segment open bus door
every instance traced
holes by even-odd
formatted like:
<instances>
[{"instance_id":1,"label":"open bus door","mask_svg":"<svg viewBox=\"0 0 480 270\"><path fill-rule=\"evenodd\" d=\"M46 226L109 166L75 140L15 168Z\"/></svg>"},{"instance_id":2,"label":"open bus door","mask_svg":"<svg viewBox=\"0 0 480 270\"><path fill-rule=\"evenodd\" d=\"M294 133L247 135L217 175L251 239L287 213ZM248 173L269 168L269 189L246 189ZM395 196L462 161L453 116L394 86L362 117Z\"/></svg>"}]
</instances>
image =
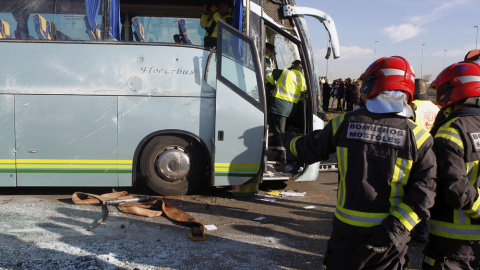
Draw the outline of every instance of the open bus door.
<instances>
[{"instance_id":1,"label":"open bus door","mask_svg":"<svg viewBox=\"0 0 480 270\"><path fill-rule=\"evenodd\" d=\"M265 144L264 140L266 131L265 122L265 98L262 79L263 73L255 46L254 41L237 30L219 20L218 25L216 72L216 110L213 166L214 170L213 186L239 185L261 174L263 170L263 159Z\"/></svg>"}]
</instances>

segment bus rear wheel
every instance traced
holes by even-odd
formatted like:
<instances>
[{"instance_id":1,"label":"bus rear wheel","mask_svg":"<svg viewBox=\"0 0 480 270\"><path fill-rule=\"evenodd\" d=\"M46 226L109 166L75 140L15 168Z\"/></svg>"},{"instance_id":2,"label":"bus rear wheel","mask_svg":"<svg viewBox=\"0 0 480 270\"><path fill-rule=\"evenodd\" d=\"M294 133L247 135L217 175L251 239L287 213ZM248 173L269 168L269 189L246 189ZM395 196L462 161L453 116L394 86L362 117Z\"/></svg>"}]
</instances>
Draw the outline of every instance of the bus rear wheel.
<instances>
[{"instance_id":1,"label":"bus rear wheel","mask_svg":"<svg viewBox=\"0 0 480 270\"><path fill-rule=\"evenodd\" d=\"M158 136L148 142L141 156L140 164L142 175L146 180L147 186L157 193L163 195L184 195L190 193L202 184L203 182L207 166L206 159L199 144L190 139L174 136Z\"/></svg>"}]
</instances>

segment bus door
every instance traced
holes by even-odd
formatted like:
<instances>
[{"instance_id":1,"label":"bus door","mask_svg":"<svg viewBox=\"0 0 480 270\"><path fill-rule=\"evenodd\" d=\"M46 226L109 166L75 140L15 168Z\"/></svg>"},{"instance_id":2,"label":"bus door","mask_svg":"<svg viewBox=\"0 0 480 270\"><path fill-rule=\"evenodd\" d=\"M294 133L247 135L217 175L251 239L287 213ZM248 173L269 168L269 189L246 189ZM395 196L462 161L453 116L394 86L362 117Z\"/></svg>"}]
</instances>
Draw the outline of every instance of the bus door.
<instances>
[{"instance_id":1,"label":"bus door","mask_svg":"<svg viewBox=\"0 0 480 270\"><path fill-rule=\"evenodd\" d=\"M264 150L265 126L265 98L262 79L263 75L259 63L259 59L253 41L232 27L219 20L218 29L216 71L216 105L214 161L214 171L213 186L237 185L243 184L261 173Z\"/></svg>"}]
</instances>

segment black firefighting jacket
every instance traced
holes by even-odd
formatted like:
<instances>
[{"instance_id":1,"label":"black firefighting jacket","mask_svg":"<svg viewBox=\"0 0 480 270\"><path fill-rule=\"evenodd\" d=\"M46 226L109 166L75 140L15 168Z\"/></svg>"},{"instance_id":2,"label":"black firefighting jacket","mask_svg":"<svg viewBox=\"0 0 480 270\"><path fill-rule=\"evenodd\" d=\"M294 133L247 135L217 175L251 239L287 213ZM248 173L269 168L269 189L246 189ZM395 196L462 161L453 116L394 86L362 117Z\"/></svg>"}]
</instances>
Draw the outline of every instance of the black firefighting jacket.
<instances>
[{"instance_id":1,"label":"black firefighting jacket","mask_svg":"<svg viewBox=\"0 0 480 270\"><path fill-rule=\"evenodd\" d=\"M438 168L438 192L435 204L431 211L430 230L432 243L439 243L434 246L445 256L462 260L480 259L480 203L479 192L480 128L480 108L464 108L453 112L435 134L434 150L437 158Z\"/></svg>"},{"instance_id":2,"label":"black firefighting jacket","mask_svg":"<svg viewBox=\"0 0 480 270\"><path fill-rule=\"evenodd\" d=\"M388 114L374 114L363 108L334 118L322 131L315 131L305 136L292 139L289 150L301 161L311 164L323 160L327 160L332 152L336 152L339 173L337 199L335 218L344 223L359 227L370 227L382 224L387 231L396 235L400 242L409 241L408 233L421 219L429 217L429 208L433 206L436 189L436 162L434 152L432 151L433 139L427 131L416 125L410 120L392 113Z\"/></svg>"}]
</instances>

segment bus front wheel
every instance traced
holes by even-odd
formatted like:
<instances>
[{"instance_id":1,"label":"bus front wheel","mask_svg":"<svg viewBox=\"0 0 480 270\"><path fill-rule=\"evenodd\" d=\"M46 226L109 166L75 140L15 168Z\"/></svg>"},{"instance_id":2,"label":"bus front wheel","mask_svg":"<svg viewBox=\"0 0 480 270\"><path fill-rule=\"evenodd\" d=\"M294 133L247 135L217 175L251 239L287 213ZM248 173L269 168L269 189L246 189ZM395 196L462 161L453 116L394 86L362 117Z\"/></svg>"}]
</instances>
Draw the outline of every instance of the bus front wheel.
<instances>
[{"instance_id":1,"label":"bus front wheel","mask_svg":"<svg viewBox=\"0 0 480 270\"><path fill-rule=\"evenodd\" d=\"M141 156L141 169L142 175L146 180L147 186L157 193L163 195L184 195L193 191L203 182L207 164L201 148L198 144L191 139L190 140L175 136L158 136L148 142Z\"/></svg>"}]
</instances>

